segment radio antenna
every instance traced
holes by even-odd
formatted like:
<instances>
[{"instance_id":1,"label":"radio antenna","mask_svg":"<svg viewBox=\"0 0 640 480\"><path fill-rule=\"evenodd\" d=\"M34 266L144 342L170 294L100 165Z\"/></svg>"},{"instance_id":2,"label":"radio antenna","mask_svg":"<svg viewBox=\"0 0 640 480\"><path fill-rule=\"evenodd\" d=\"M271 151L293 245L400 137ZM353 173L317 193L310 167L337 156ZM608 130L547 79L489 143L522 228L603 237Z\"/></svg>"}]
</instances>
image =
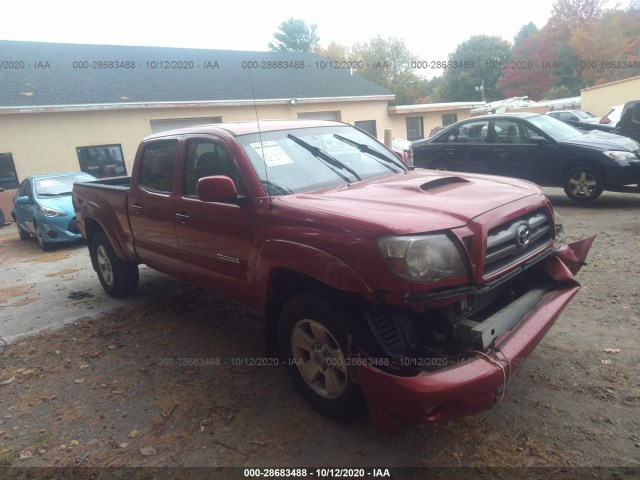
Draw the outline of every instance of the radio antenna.
<instances>
[{"instance_id":1,"label":"radio antenna","mask_svg":"<svg viewBox=\"0 0 640 480\"><path fill-rule=\"evenodd\" d=\"M269 185L270 185L268 178L268 171L266 159L262 137L259 117L258 115L256 99L251 71L251 69L248 69L254 108L259 136L260 141L260 145L264 167L265 177L267 184L267 188L264 188L267 192L269 200L269 210L273 209L272 195L271 194Z\"/></svg>"}]
</instances>

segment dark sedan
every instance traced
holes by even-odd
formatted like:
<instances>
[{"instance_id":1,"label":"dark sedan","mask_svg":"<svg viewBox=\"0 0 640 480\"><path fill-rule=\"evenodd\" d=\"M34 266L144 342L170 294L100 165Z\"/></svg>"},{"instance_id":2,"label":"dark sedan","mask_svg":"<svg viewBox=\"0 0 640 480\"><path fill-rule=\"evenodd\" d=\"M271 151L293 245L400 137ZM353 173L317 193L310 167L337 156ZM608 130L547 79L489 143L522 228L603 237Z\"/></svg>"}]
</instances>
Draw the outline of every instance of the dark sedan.
<instances>
[{"instance_id":1,"label":"dark sedan","mask_svg":"<svg viewBox=\"0 0 640 480\"><path fill-rule=\"evenodd\" d=\"M413 143L414 165L419 167L490 174L522 178L545 186L562 186L571 199L580 202L594 201L604 190L640 192L640 143L629 138L598 131L585 133L550 116L530 113L513 113L470 118L452 125L431 138Z\"/></svg>"}]
</instances>

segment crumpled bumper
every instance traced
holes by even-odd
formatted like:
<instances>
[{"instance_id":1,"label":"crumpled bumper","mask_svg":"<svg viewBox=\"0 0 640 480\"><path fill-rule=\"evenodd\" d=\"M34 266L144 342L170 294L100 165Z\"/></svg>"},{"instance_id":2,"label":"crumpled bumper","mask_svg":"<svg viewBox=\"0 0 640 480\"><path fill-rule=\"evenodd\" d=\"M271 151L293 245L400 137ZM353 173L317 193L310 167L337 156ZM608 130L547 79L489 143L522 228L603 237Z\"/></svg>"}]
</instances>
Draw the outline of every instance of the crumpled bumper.
<instances>
[{"instance_id":1,"label":"crumpled bumper","mask_svg":"<svg viewBox=\"0 0 640 480\"><path fill-rule=\"evenodd\" d=\"M421 372L414 376L401 376L383 371L371 365L360 365L357 370L363 392L374 423L381 429L388 432L398 431L393 419L416 423L441 422L489 409L501 398L514 375L524 364L531 353L579 289L580 285L574 277L584 263L595 236L559 247L554 254L546 258L541 264L544 271L556 281L557 288L545 294L517 326L496 339L495 346L486 350L473 359L432 372Z\"/></svg>"}]
</instances>

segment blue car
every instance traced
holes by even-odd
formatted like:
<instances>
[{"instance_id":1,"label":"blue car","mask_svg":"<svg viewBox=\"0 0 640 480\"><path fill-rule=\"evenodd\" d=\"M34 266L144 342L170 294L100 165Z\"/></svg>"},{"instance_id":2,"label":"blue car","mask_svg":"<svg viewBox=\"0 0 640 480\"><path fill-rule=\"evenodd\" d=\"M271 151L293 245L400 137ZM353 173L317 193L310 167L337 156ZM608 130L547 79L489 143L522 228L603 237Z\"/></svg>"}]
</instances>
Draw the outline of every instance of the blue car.
<instances>
[{"instance_id":1,"label":"blue car","mask_svg":"<svg viewBox=\"0 0 640 480\"><path fill-rule=\"evenodd\" d=\"M47 252L54 243L80 240L82 237L77 227L75 214L72 203L72 192L73 184L77 182L84 182L96 180L94 176L81 172L67 173L27 177L20 185L17 193L13 200L13 209L11 214L17 226L20 239L24 241L29 240L32 235L36 237L41 248Z\"/></svg>"}]
</instances>

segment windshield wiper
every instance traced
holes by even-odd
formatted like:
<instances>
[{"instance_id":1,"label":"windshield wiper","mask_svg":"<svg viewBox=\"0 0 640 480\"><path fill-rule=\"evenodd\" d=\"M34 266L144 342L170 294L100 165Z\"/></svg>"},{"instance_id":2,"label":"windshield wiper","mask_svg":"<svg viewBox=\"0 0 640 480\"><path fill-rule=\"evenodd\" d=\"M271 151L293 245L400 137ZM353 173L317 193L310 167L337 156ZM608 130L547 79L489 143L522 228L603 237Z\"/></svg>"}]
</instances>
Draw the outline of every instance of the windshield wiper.
<instances>
[{"instance_id":1,"label":"windshield wiper","mask_svg":"<svg viewBox=\"0 0 640 480\"><path fill-rule=\"evenodd\" d=\"M296 143L304 148L320 159L335 167L345 170L355 177L358 181L362 180L355 170L336 159L323 150L316 146L314 146L299 138L288 133L288 137ZM345 181L350 182L348 178L336 171L336 173L342 177Z\"/></svg>"},{"instance_id":2,"label":"windshield wiper","mask_svg":"<svg viewBox=\"0 0 640 480\"><path fill-rule=\"evenodd\" d=\"M57 197L61 195L57 193L56 193L38 193L37 196L40 197Z\"/></svg>"},{"instance_id":3,"label":"windshield wiper","mask_svg":"<svg viewBox=\"0 0 640 480\"><path fill-rule=\"evenodd\" d=\"M359 143L346 137L336 134L332 135L337 139L359 150L360 152L367 153L384 161L392 164L399 167L399 162L392 160L382 153L365 144ZM397 173L396 171L386 165L383 165L387 168L395 173ZM401 166L402 170L405 170L404 166Z\"/></svg>"}]
</instances>

